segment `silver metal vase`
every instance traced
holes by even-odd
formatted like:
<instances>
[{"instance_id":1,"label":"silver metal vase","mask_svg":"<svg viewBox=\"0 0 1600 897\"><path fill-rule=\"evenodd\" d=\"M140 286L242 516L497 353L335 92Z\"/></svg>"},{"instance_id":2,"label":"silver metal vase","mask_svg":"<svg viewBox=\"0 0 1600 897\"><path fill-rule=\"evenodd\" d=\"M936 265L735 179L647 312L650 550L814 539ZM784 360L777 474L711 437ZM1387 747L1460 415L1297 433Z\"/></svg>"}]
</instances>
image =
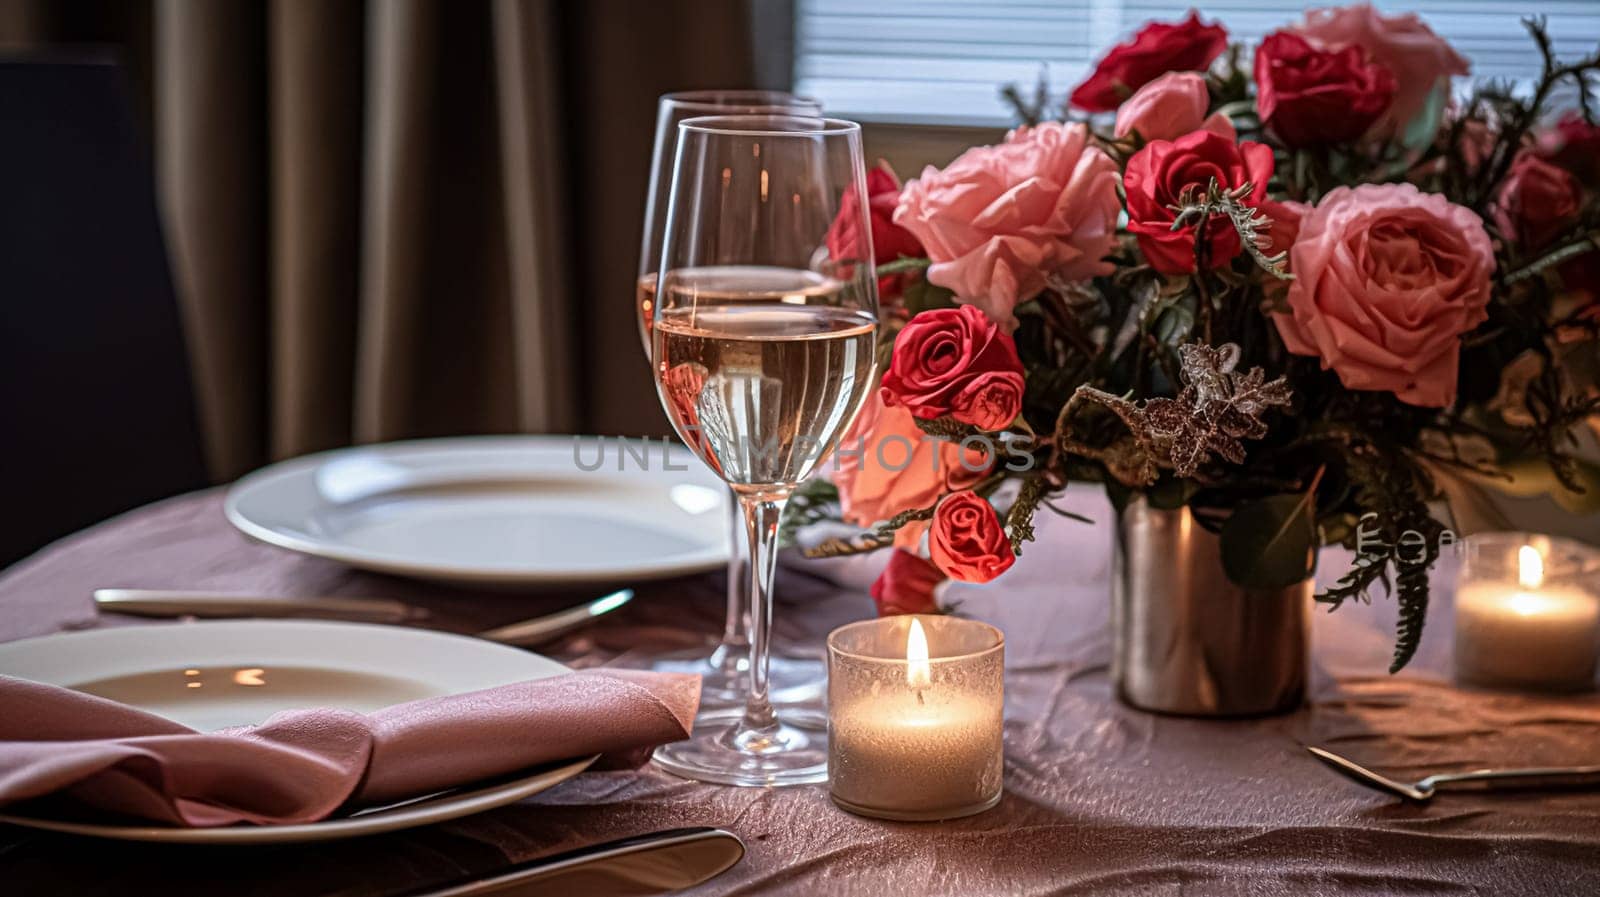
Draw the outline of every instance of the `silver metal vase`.
<instances>
[{"instance_id":1,"label":"silver metal vase","mask_svg":"<svg viewBox=\"0 0 1600 897\"><path fill-rule=\"evenodd\" d=\"M1219 537L1199 524L1187 508L1168 510L1152 508L1142 497L1132 500L1119 517L1113 573L1113 678L1119 698L1134 707L1155 712L1204 717L1257 716L1294 710L1304 703L1309 647L1309 616L1313 587L1312 579L1281 590L1248 590L1231 582L1222 565Z\"/></svg>"}]
</instances>

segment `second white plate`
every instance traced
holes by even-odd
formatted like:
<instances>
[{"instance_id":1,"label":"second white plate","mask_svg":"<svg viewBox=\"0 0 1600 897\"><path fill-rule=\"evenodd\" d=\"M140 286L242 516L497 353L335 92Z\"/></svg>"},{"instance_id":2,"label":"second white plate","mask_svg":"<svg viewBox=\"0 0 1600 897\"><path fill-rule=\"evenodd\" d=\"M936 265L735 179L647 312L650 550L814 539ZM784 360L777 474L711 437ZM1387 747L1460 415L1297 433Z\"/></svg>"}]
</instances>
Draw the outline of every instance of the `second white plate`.
<instances>
[{"instance_id":1,"label":"second white plate","mask_svg":"<svg viewBox=\"0 0 1600 897\"><path fill-rule=\"evenodd\" d=\"M121 701L202 731L259 723L281 710L318 706L369 712L403 701L457 693L562 674L565 666L536 654L464 636L396 627L327 622L250 620L128 627L61 634L0 644L0 673L85 691ZM0 823L123 840L184 843L257 844L326 840L391 831L456 818L511 803L551 787L583 771L595 757L531 770L500 782L310 824L205 828L97 824L0 814Z\"/></svg>"},{"instance_id":2,"label":"second white plate","mask_svg":"<svg viewBox=\"0 0 1600 897\"><path fill-rule=\"evenodd\" d=\"M728 563L726 486L683 447L628 439L629 455L613 437L523 436L424 440L343 449L289 460L245 476L228 491L225 507L229 522L257 540L371 570L438 581L479 585L595 585L665 578L716 569Z\"/></svg>"}]
</instances>

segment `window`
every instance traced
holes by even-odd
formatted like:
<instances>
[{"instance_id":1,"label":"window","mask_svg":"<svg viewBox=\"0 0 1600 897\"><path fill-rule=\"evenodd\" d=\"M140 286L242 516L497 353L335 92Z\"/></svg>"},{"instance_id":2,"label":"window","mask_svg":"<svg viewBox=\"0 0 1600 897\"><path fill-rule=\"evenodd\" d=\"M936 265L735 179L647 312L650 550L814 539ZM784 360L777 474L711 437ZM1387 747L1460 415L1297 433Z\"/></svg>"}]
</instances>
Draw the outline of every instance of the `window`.
<instances>
[{"instance_id":1,"label":"window","mask_svg":"<svg viewBox=\"0 0 1600 897\"><path fill-rule=\"evenodd\" d=\"M1303 5L1272 0L1225 0L1217 4L1121 0L796 0L796 91L820 98L828 112L869 121L996 126L1011 123L1010 111L997 94L999 86L1012 81L1031 91L1041 71L1047 69L1054 94L1065 94L1083 78L1091 65L1108 49L1150 19L1175 20L1197 5L1205 18L1227 25L1231 40L1251 45L1269 32L1301 18ZM1473 77L1526 80L1538 73L1539 57L1519 21L1529 8L1502 0L1413 0L1378 4L1386 13L1414 10L1473 63ZM1600 4L1593 0L1541 0L1535 9L1547 16L1558 55L1577 59L1600 45Z\"/></svg>"}]
</instances>

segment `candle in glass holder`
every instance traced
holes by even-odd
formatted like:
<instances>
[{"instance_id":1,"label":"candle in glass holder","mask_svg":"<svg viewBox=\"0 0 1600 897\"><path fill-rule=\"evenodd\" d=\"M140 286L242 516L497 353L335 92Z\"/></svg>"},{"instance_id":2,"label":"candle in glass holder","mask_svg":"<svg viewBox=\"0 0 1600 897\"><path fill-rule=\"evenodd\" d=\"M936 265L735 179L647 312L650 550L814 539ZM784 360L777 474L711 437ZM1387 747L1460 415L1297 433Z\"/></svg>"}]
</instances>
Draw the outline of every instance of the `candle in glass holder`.
<instances>
[{"instance_id":1,"label":"candle in glass holder","mask_svg":"<svg viewBox=\"0 0 1600 897\"><path fill-rule=\"evenodd\" d=\"M904 615L859 622L836 629L829 637L829 775L831 796L837 805L856 814L899 820L935 820L970 815L993 807L1001 797L1003 762L1003 635L991 625L947 616Z\"/></svg>"},{"instance_id":2,"label":"candle in glass holder","mask_svg":"<svg viewBox=\"0 0 1600 897\"><path fill-rule=\"evenodd\" d=\"M1458 679L1471 684L1552 691L1575 691L1593 688L1600 643L1600 598L1591 590L1600 567L1600 555L1585 546L1559 539L1510 533L1493 533L1469 538L1456 594L1455 662Z\"/></svg>"}]
</instances>

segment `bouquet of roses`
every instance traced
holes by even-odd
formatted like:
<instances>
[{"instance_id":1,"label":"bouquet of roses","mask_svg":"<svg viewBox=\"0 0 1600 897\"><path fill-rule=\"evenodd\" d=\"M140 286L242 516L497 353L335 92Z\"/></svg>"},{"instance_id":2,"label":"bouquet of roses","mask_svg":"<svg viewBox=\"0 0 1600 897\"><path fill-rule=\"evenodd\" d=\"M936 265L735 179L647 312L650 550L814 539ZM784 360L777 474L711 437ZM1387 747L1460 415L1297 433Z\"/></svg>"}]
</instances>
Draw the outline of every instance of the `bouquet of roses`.
<instances>
[{"instance_id":1,"label":"bouquet of roses","mask_svg":"<svg viewBox=\"0 0 1600 897\"><path fill-rule=\"evenodd\" d=\"M1448 533L1429 506L1444 499L1465 530L1488 485L1529 494L1550 491L1575 508L1596 508L1600 470L1578 456L1578 434L1599 416L1600 134L1591 100L1600 85L1600 54L1570 63L1555 59L1541 21L1526 23L1544 64L1533 85L1478 84L1468 95L1452 94L1451 77L1469 74L1468 62L1414 15L1388 17L1365 5L1315 11L1256 45L1248 69L1223 28L1192 13L1178 24L1151 23L1109 53L1060 107L1043 84L1030 98L1006 88L1024 126L902 186L885 166L867 179L873 245L887 307L882 386L844 441L833 483L842 518L867 530L811 549L823 556L894 546L895 554L873 591L882 612L934 611L933 587L946 578L983 583L1005 572L1033 535L1033 516L1072 480L1101 481L1119 507L1138 495L1158 507L1185 507L1220 535L1227 574L1242 585L1279 588L1309 576L1318 544L1365 542L1350 572L1318 599L1337 605L1382 583L1401 603L1395 670L1415 651L1428 598L1427 573ZM797 497L796 515L818 515L834 497L825 483ZM848 257L854 233L829 234L834 257ZM1563 95L1576 105L1565 116L1552 108Z\"/></svg>"}]
</instances>

